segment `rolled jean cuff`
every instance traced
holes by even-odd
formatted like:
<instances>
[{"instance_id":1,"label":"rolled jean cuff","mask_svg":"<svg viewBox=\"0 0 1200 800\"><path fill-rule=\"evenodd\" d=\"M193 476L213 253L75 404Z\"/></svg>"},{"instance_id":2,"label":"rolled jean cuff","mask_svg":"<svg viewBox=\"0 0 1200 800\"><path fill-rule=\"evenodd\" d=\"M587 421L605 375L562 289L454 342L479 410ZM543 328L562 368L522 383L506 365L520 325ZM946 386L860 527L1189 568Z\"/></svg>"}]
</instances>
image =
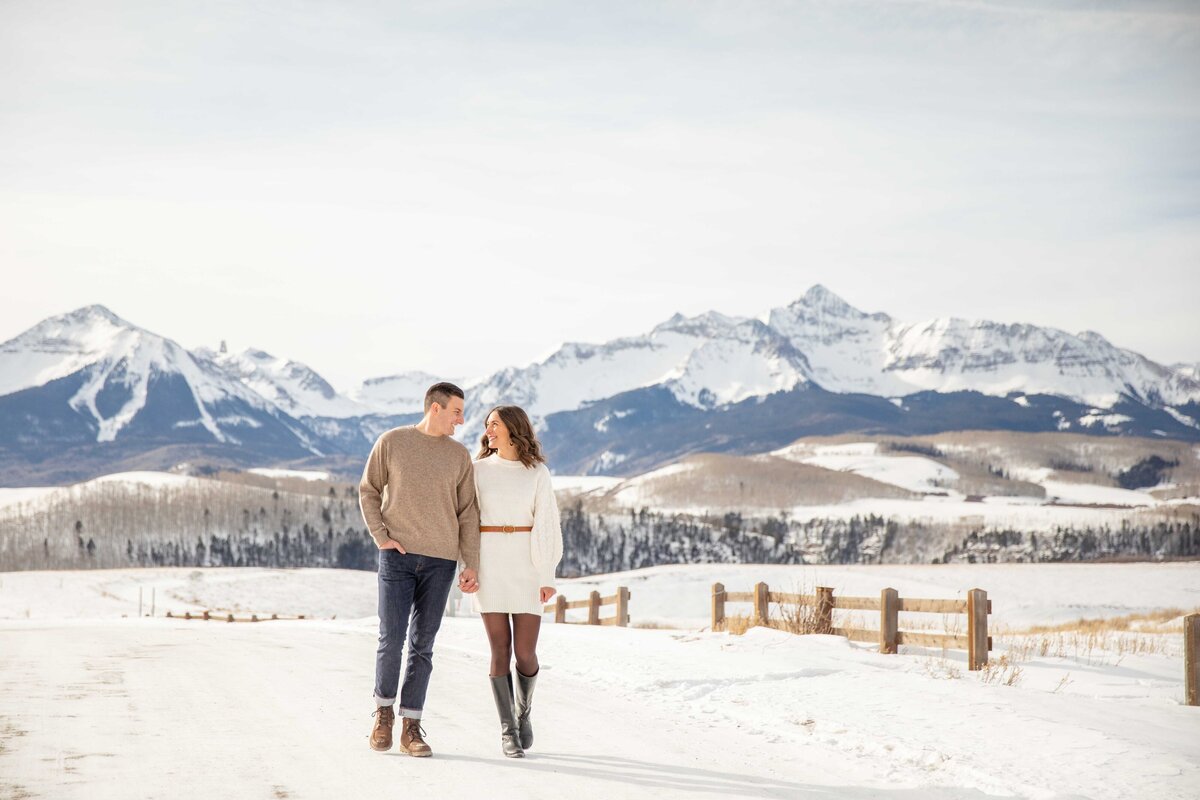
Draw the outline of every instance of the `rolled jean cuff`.
<instances>
[{"instance_id":1,"label":"rolled jean cuff","mask_svg":"<svg viewBox=\"0 0 1200 800\"><path fill-rule=\"evenodd\" d=\"M401 707L399 710L399 716L403 718L420 720L422 717L422 709L408 709Z\"/></svg>"},{"instance_id":2,"label":"rolled jean cuff","mask_svg":"<svg viewBox=\"0 0 1200 800\"><path fill-rule=\"evenodd\" d=\"M395 702L395 697L388 699L379 697L378 695L374 695L374 699L377 707L391 707Z\"/></svg>"}]
</instances>

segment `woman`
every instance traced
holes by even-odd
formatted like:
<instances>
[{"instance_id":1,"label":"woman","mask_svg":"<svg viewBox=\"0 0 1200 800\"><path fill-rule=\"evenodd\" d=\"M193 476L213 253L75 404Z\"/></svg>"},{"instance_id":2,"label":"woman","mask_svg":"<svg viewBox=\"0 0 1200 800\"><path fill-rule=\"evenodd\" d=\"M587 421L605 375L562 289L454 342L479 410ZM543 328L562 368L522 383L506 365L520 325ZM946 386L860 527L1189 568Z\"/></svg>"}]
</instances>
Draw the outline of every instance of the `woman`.
<instances>
[{"instance_id":1,"label":"woman","mask_svg":"<svg viewBox=\"0 0 1200 800\"><path fill-rule=\"evenodd\" d=\"M503 754L520 758L532 744L531 701L539 669L536 649L543 607L555 594L554 573L563 552L559 514L547 466L528 416L517 406L498 406L489 412L474 469L481 529L479 588L475 601L482 617L491 648L490 680L501 725ZM515 692L510 662L514 649L516 658Z\"/></svg>"}]
</instances>

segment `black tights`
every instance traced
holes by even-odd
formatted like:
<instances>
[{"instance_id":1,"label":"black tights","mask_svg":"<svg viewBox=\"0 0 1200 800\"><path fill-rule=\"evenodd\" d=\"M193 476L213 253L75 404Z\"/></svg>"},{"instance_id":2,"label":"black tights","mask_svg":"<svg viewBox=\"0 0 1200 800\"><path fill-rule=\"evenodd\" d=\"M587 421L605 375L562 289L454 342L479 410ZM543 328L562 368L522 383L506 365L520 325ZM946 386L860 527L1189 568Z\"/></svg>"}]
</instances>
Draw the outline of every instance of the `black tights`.
<instances>
[{"instance_id":1,"label":"black tights","mask_svg":"<svg viewBox=\"0 0 1200 800\"><path fill-rule=\"evenodd\" d=\"M536 650L541 620L540 615L531 614L481 613L482 618L491 649L490 676L501 676L510 672L510 662L515 649L517 671L526 676L533 676L539 671L539 665Z\"/></svg>"}]
</instances>

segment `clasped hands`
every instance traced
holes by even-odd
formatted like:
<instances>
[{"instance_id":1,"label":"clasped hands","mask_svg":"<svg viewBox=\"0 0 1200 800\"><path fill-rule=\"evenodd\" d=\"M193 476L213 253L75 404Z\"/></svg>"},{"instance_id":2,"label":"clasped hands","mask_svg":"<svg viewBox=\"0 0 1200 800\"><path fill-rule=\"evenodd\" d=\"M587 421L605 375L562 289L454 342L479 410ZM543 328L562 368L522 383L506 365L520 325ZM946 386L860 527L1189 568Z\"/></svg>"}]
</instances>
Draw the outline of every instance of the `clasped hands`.
<instances>
[{"instance_id":1,"label":"clasped hands","mask_svg":"<svg viewBox=\"0 0 1200 800\"><path fill-rule=\"evenodd\" d=\"M479 587L477 571L470 568L465 568L458 577L458 587L464 594L471 594L477 592ZM540 602L545 604L557 593L553 587L542 586L539 590ZM403 554L406 552L398 542L389 538L379 549L394 549Z\"/></svg>"}]
</instances>

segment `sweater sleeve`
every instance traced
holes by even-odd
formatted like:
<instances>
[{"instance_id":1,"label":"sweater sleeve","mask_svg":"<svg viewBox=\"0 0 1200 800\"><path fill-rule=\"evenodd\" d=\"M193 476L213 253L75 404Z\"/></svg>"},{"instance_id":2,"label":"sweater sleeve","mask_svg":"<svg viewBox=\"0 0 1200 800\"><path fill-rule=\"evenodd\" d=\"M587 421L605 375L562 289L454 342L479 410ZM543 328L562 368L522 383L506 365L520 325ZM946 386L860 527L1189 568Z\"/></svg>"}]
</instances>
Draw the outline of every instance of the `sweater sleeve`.
<instances>
[{"instance_id":1,"label":"sweater sleeve","mask_svg":"<svg viewBox=\"0 0 1200 800\"><path fill-rule=\"evenodd\" d=\"M359 497L361 514L370 534L377 546L382 547L390 537L382 517L382 494L388 482L388 475L384 441L382 435L375 443L368 458L359 487Z\"/></svg>"},{"instance_id":2,"label":"sweater sleeve","mask_svg":"<svg viewBox=\"0 0 1200 800\"><path fill-rule=\"evenodd\" d=\"M460 557L466 568L478 570L479 566L480 536L480 521L474 474L474 466L464 452L467 464L456 489L459 530L459 543Z\"/></svg>"},{"instance_id":3,"label":"sweater sleeve","mask_svg":"<svg viewBox=\"0 0 1200 800\"><path fill-rule=\"evenodd\" d=\"M539 575L540 586L551 587L555 586L555 573L563 553L563 541L559 511L551 482L551 477L548 469L543 464L538 471L535 493L533 534L530 538L532 561Z\"/></svg>"}]
</instances>

